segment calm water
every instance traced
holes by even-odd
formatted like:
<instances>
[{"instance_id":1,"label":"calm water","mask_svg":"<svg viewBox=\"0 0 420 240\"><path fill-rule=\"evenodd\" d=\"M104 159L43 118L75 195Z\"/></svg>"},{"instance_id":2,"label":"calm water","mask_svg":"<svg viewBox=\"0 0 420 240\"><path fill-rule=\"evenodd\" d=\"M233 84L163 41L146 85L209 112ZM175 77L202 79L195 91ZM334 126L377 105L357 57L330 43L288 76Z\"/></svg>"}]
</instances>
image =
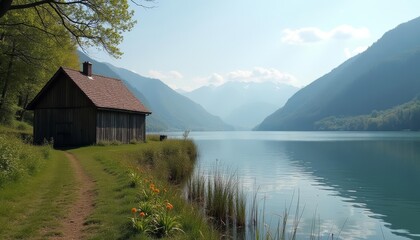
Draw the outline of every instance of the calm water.
<instances>
[{"instance_id":1,"label":"calm water","mask_svg":"<svg viewBox=\"0 0 420 240\"><path fill-rule=\"evenodd\" d=\"M342 239L420 239L420 133L406 132L389 133L378 132L226 132L192 132L189 137L194 140L199 150L199 171L205 171L215 166L216 162L236 171L250 196L259 186L259 198L265 203L266 221L273 226L277 224L278 215L282 215L292 202L293 213L297 202L297 195L300 199L299 207L303 212L299 231L306 239L315 215L320 221L320 232L325 240L329 232ZM182 134L171 134L176 137Z\"/></svg>"}]
</instances>

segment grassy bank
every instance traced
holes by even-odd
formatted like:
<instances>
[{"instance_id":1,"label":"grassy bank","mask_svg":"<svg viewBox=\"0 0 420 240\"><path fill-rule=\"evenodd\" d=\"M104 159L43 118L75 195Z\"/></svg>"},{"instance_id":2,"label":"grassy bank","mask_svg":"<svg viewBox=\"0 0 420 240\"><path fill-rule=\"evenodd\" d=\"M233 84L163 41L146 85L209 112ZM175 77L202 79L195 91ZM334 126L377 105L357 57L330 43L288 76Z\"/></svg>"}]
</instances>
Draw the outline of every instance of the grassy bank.
<instances>
[{"instance_id":1,"label":"grassy bank","mask_svg":"<svg viewBox=\"0 0 420 240\"><path fill-rule=\"evenodd\" d=\"M70 150L80 161L83 167L96 184L96 196L94 212L85 223L87 227L86 231L91 239L141 239L152 239L166 237L173 239L218 239L218 233L211 228L200 214L199 210L185 202L183 194L183 184L193 170L196 156L195 147L192 142L180 140L154 141L149 141L145 144L139 144L112 146L94 146Z\"/></svg>"},{"instance_id":2,"label":"grassy bank","mask_svg":"<svg viewBox=\"0 0 420 240\"><path fill-rule=\"evenodd\" d=\"M178 140L156 141L152 138L147 143L125 145L95 146L66 150L74 154L95 185L94 211L85 222L84 232L88 239L154 239L159 238L182 239L219 239L219 234L210 227L197 209L186 202L183 191L184 184L193 171L196 158L196 149L191 141ZM41 239L64 236L61 229L68 212L76 198L77 186L73 170L63 151L53 150L48 146L34 146L27 144L22 136L31 136L26 130L0 126L0 239Z\"/></svg>"}]
</instances>

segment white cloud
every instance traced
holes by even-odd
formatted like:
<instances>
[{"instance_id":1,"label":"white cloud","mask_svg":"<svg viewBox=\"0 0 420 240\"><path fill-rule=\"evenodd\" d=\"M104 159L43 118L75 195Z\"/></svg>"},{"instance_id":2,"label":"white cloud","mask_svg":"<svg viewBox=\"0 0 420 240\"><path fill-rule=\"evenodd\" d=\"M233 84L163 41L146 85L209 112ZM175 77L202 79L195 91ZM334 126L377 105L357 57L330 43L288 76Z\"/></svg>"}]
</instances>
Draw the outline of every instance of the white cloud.
<instances>
[{"instance_id":1,"label":"white cloud","mask_svg":"<svg viewBox=\"0 0 420 240\"><path fill-rule=\"evenodd\" d=\"M324 31L318 28L314 27L310 27L295 29L287 29L283 30L282 42L289 44L299 44L312 43L324 41L333 39L336 40L340 40L359 39L368 38L370 35L369 29L364 27L358 28L348 25L341 25L329 31Z\"/></svg>"},{"instance_id":2,"label":"white cloud","mask_svg":"<svg viewBox=\"0 0 420 240\"><path fill-rule=\"evenodd\" d=\"M238 70L227 73L226 76L227 80L233 81L248 82L263 82L268 81L280 83L285 83L290 85L299 86L297 78L291 74L283 72L274 68L270 68L256 67L251 70Z\"/></svg>"},{"instance_id":3,"label":"white cloud","mask_svg":"<svg viewBox=\"0 0 420 240\"><path fill-rule=\"evenodd\" d=\"M148 72L148 76L152 78L161 79L159 80L177 79L182 79L183 77L183 76L180 72L176 71L171 71L164 73L166 72L162 72L155 70L151 70Z\"/></svg>"},{"instance_id":4,"label":"white cloud","mask_svg":"<svg viewBox=\"0 0 420 240\"><path fill-rule=\"evenodd\" d=\"M347 48L344 49L344 53L346 57L346 58L350 58L356 55L365 51L368 47L366 46L360 46L353 49Z\"/></svg>"},{"instance_id":5,"label":"white cloud","mask_svg":"<svg viewBox=\"0 0 420 240\"><path fill-rule=\"evenodd\" d=\"M229 81L250 82L264 82L269 81L279 83L283 83L299 87L302 86L295 77L291 74L283 72L274 68L254 67L253 69L247 70L236 70L223 74L217 73L213 73L209 76L205 77L196 77L192 78L184 77L180 72L176 71L162 72L163 71L150 70L147 75L149 77L158 79L162 81L174 90L181 89L187 91L191 91L200 87L212 85L217 86L221 85Z\"/></svg>"},{"instance_id":6,"label":"white cloud","mask_svg":"<svg viewBox=\"0 0 420 240\"><path fill-rule=\"evenodd\" d=\"M224 83L225 81L224 77L219 74L215 73L213 73L207 80L208 83L214 85L220 85Z\"/></svg>"},{"instance_id":7,"label":"white cloud","mask_svg":"<svg viewBox=\"0 0 420 240\"><path fill-rule=\"evenodd\" d=\"M252 71L246 70L235 70L237 71L233 71L227 74L227 78L230 79L246 79L252 77Z\"/></svg>"},{"instance_id":8,"label":"white cloud","mask_svg":"<svg viewBox=\"0 0 420 240\"><path fill-rule=\"evenodd\" d=\"M349 25L342 25L340 26L335 28L330 32L330 36L332 39L336 39L340 40L341 39L345 40L350 39L361 39L368 38L370 35L370 30L365 27L359 28L355 28Z\"/></svg>"},{"instance_id":9,"label":"white cloud","mask_svg":"<svg viewBox=\"0 0 420 240\"><path fill-rule=\"evenodd\" d=\"M185 84L185 80L183 75L179 72L174 70L168 72L164 72L155 70L149 70L147 76L153 78L158 79L162 81L166 84L173 89L177 89L184 85Z\"/></svg>"}]
</instances>

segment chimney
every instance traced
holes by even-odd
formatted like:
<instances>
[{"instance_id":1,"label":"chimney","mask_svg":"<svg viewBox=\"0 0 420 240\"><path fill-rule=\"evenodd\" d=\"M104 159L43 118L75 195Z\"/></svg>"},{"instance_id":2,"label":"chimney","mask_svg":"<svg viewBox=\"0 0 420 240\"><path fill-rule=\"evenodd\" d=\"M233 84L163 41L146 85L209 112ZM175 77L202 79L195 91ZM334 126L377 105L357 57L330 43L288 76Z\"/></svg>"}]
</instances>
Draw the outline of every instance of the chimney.
<instances>
[{"instance_id":1,"label":"chimney","mask_svg":"<svg viewBox=\"0 0 420 240\"><path fill-rule=\"evenodd\" d=\"M92 76L92 63L91 63L87 61L86 60L83 64L83 74L87 76Z\"/></svg>"}]
</instances>

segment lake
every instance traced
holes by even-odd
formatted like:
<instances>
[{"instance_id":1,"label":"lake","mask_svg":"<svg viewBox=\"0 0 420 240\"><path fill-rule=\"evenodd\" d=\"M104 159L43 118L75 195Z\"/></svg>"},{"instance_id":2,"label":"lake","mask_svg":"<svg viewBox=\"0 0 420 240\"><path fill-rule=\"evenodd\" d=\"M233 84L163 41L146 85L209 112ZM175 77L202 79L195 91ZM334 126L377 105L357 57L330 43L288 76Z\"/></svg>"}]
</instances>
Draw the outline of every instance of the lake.
<instances>
[{"instance_id":1,"label":"lake","mask_svg":"<svg viewBox=\"0 0 420 240\"><path fill-rule=\"evenodd\" d=\"M414 132L191 132L189 136L198 145L199 157L197 167L198 171L206 172L218 165L228 169L238 175L248 196L252 196L258 190L258 198L264 207L266 223L274 229L280 216L289 208L294 214L297 204L302 215L299 225L299 235L308 238L314 218L317 224L316 232L321 234L321 239L326 239L329 234L333 233L335 239L420 239L420 133ZM182 133L168 134L173 137L182 137Z\"/></svg>"}]
</instances>

